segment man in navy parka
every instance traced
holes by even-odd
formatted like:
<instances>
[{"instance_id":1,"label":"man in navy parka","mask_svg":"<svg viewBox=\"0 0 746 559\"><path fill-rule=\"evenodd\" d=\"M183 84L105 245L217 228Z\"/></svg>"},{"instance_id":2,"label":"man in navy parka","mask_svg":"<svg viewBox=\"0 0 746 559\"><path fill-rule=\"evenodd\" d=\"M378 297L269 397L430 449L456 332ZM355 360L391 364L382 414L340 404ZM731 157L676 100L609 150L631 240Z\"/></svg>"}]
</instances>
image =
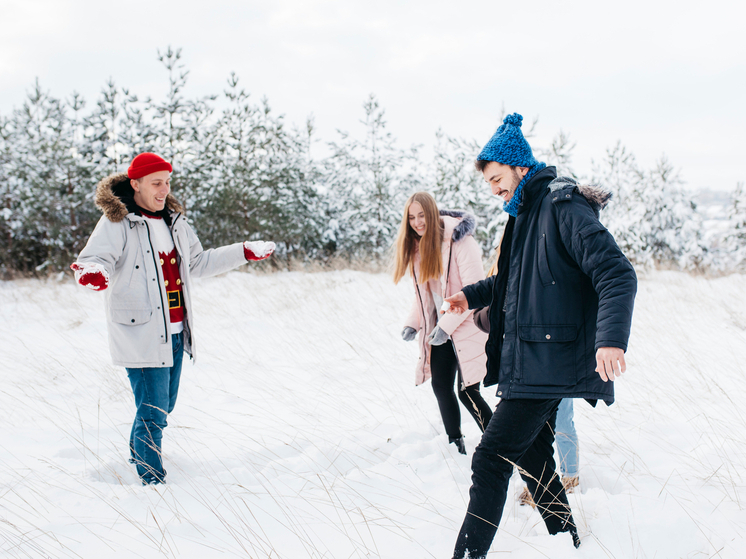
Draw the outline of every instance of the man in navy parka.
<instances>
[{"instance_id":1,"label":"man in navy parka","mask_svg":"<svg viewBox=\"0 0 746 559\"><path fill-rule=\"evenodd\" d=\"M555 471L553 447L556 412L562 398L584 398L594 406L599 398L609 405L614 401L613 380L626 369L624 358L629 336L637 279L633 268L597 216L611 196L600 188L579 186L573 179L556 177L556 169L537 161L521 132L522 116L510 114L478 156L477 165L495 194L505 199L504 209L510 215L501 244L497 275L464 288L461 292L447 299L454 313L489 306L490 335L486 347L488 361L485 385L497 384L500 401L473 457L469 507L455 546L454 559L486 557L501 517L514 464L518 465L550 534L570 532L576 548L580 542L564 489Z\"/></svg>"}]
</instances>

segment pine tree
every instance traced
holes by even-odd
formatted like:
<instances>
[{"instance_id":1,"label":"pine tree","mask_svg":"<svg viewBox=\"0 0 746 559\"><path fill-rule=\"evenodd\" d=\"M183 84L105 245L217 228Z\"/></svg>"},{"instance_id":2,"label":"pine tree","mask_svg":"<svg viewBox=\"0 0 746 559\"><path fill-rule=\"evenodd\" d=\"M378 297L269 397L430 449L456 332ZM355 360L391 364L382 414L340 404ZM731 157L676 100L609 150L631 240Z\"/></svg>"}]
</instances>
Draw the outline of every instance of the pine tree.
<instances>
[{"instance_id":1,"label":"pine tree","mask_svg":"<svg viewBox=\"0 0 746 559\"><path fill-rule=\"evenodd\" d=\"M601 213L600 218L614 238L622 251L633 264L648 266L653 265L652 256L641 228L645 209L641 191L643 179L643 173L637 165L634 155L618 142L614 147L606 150L605 158L599 162L592 161L593 169L591 182L611 191L612 197L608 205Z\"/></svg>"},{"instance_id":2,"label":"pine tree","mask_svg":"<svg viewBox=\"0 0 746 559\"><path fill-rule=\"evenodd\" d=\"M674 169L666 157L662 156L656 163L654 168L645 173L639 190L644 210L641 220L638 224L653 261L660 264L673 264L679 268L692 270L700 267L705 255L705 249L702 243L703 219L690 195L684 191L678 171Z\"/></svg>"},{"instance_id":3,"label":"pine tree","mask_svg":"<svg viewBox=\"0 0 746 559\"><path fill-rule=\"evenodd\" d=\"M502 209L502 200L492 194L489 186L475 167L475 160L481 146L474 140L469 141L448 136L438 129L436 137L434 164L433 194L440 209L459 209L468 211L477 217L477 230L474 236L480 245L485 258L490 258L494 249L498 243L508 216Z\"/></svg>"},{"instance_id":4,"label":"pine tree","mask_svg":"<svg viewBox=\"0 0 746 559\"><path fill-rule=\"evenodd\" d=\"M593 181L611 190L613 195L608 207L601 214L601 219L615 238L623 252L633 263L644 266L664 265L692 270L701 267L706 251L702 242L702 218L690 196L683 189L679 174L672 166L665 156L661 157L652 169L645 171L638 167L633 155L618 142L615 147L607 150L606 158L599 164L595 164Z\"/></svg>"},{"instance_id":5,"label":"pine tree","mask_svg":"<svg viewBox=\"0 0 746 559\"><path fill-rule=\"evenodd\" d=\"M386 129L385 112L372 94L364 104L365 118L361 121L365 128L364 140L359 140L344 132L338 131L341 140L329 143L332 154L326 161L326 174L332 202L332 216L326 236L334 242L336 249L349 256L363 258L367 256L381 257L389 250L396 236L407 197L422 187L418 166L417 148L413 147L407 150L399 148L394 137Z\"/></svg>"},{"instance_id":6,"label":"pine tree","mask_svg":"<svg viewBox=\"0 0 746 559\"><path fill-rule=\"evenodd\" d=\"M728 232L725 238L724 248L726 253L725 258L727 262L727 268L741 272L746 272L746 184L743 182L738 182L733 194L732 203L729 209L729 227Z\"/></svg>"},{"instance_id":7,"label":"pine tree","mask_svg":"<svg viewBox=\"0 0 746 559\"><path fill-rule=\"evenodd\" d=\"M152 143L154 132L152 128L144 125L141 104L136 96L131 94L127 89L118 87L113 80L109 79L102 90L93 112L85 118L86 134L82 155L93 164L95 176L100 179L110 174L125 172L133 157L140 152L139 148L143 142ZM146 98L145 105L149 104L150 100Z\"/></svg>"},{"instance_id":8,"label":"pine tree","mask_svg":"<svg viewBox=\"0 0 746 559\"><path fill-rule=\"evenodd\" d=\"M224 94L227 104L215 125L209 141L199 144L206 147L198 152L194 162L199 162L201 179L199 188L195 189L195 225L207 244L223 244L240 239L273 238L278 244L277 256L287 256L300 252L312 252L321 242L317 211L317 196L312 176L306 176L312 167L308 160L308 151L313 131L311 125L307 126L305 139L296 131L286 130L283 117L274 117L266 99L259 104L253 104L248 93L239 87L238 77L232 74Z\"/></svg>"},{"instance_id":9,"label":"pine tree","mask_svg":"<svg viewBox=\"0 0 746 559\"><path fill-rule=\"evenodd\" d=\"M557 170L557 176L563 176L578 179L572 165L572 153L576 146L576 143L572 142L568 133L560 130L552 140L549 147L545 149L540 147L536 149L536 159L543 161L549 166L555 166Z\"/></svg>"},{"instance_id":10,"label":"pine tree","mask_svg":"<svg viewBox=\"0 0 746 559\"><path fill-rule=\"evenodd\" d=\"M181 59L181 49L174 50L169 46L164 53L158 52L158 59L168 71L169 89L164 102L152 104L152 115L144 121L152 125L152 130L145 129L138 152L153 151L159 154L172 164L173 170L171 185L174 194L189 212L195 204L199 196L197 192L210 171L204 167L205 159L204 155L213 147L217 138L215 129L211 124L216 96L212 95L190 100L183 95L189 73Z\"/></svg>"},{"instance_id":11,"label":"pine tree","mask_svg":"<svg viewBox=\"0 0 746 559\"><path fill-rule=\"evenodd\" d=\"M15 235L21 224L17 218L16 211L18 204L18 191L11 186L12 167L14 155L12 151L13 139L10 119L0 115L0 240L0 275L7 276L15 269L13 254L15 249L14 244Z\"/></svg>"},{"instance_id":12,"label":"pine tree","mask_svg":"<svg viewBox=\"0 0 746 559\"><path fill-rule=\"evenodd\" d=\"M4 195L6 223L10 221L11 247L6 257L15 269L22 271L57 269L67 266L81 248L97 217L95 210L90 202L93 194L91 170L93 166L82 156L85 126L81 114L85 102L76 93L66 102L52 97L42 89L38 82L21 108L15 111L5 126L4 135L11 144L9 160L5 166Z\"/></svg>"}]
</instances>

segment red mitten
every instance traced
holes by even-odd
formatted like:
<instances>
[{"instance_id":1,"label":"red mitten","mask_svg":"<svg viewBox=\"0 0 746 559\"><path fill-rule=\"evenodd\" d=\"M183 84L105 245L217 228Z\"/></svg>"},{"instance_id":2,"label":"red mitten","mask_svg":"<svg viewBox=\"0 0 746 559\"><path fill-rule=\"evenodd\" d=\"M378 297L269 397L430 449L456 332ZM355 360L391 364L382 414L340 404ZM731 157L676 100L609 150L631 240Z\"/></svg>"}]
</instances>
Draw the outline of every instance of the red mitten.
<instances>
[{"instance_id":1,"label":"red mitten","mask_svg":"<svg viewBox=\"0 0 746 559\"><path fill-rule=\"evenodd\" d=\"M74 270L76 281L81 285L95 291L102 291L108 287L108 274L103 266L97 263L89 264L82 264L74 263L69 267Z\"/></svg>"},{"instance_id":2,"label":"red mitten","mask_svg":"<svg viewBox=\"0 0 746 559\"><path fill-rule=\"evenodd\" d=\"M254 242L245 241L243 244L244 254L247 261L259 261L269 257L275 250L275 242L253 241Z\"/></svg>"}]
</instances>

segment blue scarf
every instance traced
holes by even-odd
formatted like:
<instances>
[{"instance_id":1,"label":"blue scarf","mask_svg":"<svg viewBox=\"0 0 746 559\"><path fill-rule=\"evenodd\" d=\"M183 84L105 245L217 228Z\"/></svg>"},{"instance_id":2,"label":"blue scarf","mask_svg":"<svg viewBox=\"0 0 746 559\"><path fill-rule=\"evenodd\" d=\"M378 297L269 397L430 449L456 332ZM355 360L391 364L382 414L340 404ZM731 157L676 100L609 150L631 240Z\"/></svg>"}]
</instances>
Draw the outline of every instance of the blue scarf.
<instances>
[{"instance_id":1,"label":"blue scarf","mask_svg":"<svg viewBox=\"0 0 746 559\"><path fill-rule=\"evenodd\" d=\"M519 208L523 200L523 187L535 174L546 167L546 163L540 162L530 168L528 172L518 185L513 195L509 201L504 203L503 210L510 215L517 218Z\"/></svg>"}]
</instances>

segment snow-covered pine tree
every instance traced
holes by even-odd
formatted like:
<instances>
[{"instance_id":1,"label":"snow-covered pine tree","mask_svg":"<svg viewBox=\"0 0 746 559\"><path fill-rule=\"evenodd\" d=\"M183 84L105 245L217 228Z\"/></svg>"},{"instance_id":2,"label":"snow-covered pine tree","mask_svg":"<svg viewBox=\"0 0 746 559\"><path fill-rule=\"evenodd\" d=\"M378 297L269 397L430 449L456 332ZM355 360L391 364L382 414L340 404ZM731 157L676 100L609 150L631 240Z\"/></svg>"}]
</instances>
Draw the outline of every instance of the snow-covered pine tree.
<instances>
[{"instance_id":1,"label":"snow-covered pine tree","mask_svg":"<svg viewBox=\"0 0 746 559\"><path fill-rule=\"evenodd\" d=\"M572 166L572 153L576 145L564 131L560 130L552 140L548 148L539 147L535 150L537 159L544 162L549 166L555 166L557 170L557 175L569 177L576 179L578 178Z\"/></svg>"},{"instance_id":2,"label":"snow-covered pine tree","mask_svg":"<svg viewBox=\"0 0 746 559\"><path fill-rule=\"evenodd\" d=\"M15 230L19 228L21 224L18 220L15 211L18 205L18 192L11 187L10 179L12 172L12 166L13 154L11 150L13 145L10 119L0 114L0 240L0 277L7 277L16 267L13 259Z\"/></svg>"},{"instance_id":3,"label":"snow-covered pine tree","mask_svg":"<svg viewBox=\"0 0 746 559\"><path fill-rule=\"evenodd\" d=\"M85 118L86 134L82 155L93 165L95 176L100 179L110 174L125 172L133 157L143 151L149 151L141 148L154 144L155 132L153 127L145 124L143 113L151 102L148 98L141 104L137 96L130 94L129 90L117 86L113 79L109 79L102 90L93 112Z\"/></svg>"},{"instance_id":4,"label":"snow-covered pine tree","mask_svg":"<svg viewBox=\"0 0 746 559\"><path fill-rule=\"evenodd\" d=\"M729 228L725 238L724 247L726 253L723 257L727 264L726 269L734 270L742 273L746 272L746 183L740 181L737 185L733 194L732 203L729 209Z\"/></svg>"},{"instance_id":5,"label":"snow-covered pine tree","mask_svg":"<svg viewBox=\"0 0 746 559\"><path fill-rule=\"evenodd\" d=\"M321 243L317 198L313 177L305 176L310 167L307 155L310 140L298 132L285 129L283 117L274 117L266 99L259 104L252 103L249 94L240 88L238 77L232 74L224 93L226 105L208 137L201 145L191 165L199 169L200 183L195 189L193 220L206 246L226 244L239 238L248 239L271 238L278 243L277 256L287 256L302 251L310 251ZM312 136L312 125L305 133Z\"/></svg>"},{"instance_id":6,"label":"snow-covered pine tree","mask_svg":"<svg viewBox=\"0 0 746 559\"><path fill-rule=\"evenodd\" d=\"M674 169L666 157L662 156L651 170L644 174L638 189L644 210L641 221L637 225L640 229L642 238L646 241L646 247L655 263L665 265L673 265L682 269L691 270L699 268L705 255L706 250L702 243L703 219L690 195L685 192L678 171Z\"/></svg>"},{"instance_id":7,"label":"snow-covered pine tree","mask_svg":"<svg viewBox=\"0 0 746 559\"><path fill-rule=\"evenodd\" d=\"M80 113L84 105L82 98L75 93L67 102L56 99L43 90L37 81L34 88L20 109L15 110L5 125L3 133L10 145L6 152L4 195L6 224L10 223L11 249L7 257L17 271L27 271L64 268L71 261L83 245L98 215L90 201L93 193L90 163L82 157L85 127Z\"/></svg>"},{"instance_id":8,"label":"snow-covered pine tree","mask_svg":"<svg viewBox=\"0 0 746 559\"><path fill-rule=\"evenodd\" d=\"M164 101L153 105L154 112L153 117L158 136L156 140L157 152L173 165L175 174L180 171L188 151L189 128L187 124L187 116L191 109L191 103L183 96L183 90L186 85L189 72L181 60L181 49L174 50L169 46L164 54L158 51L158 60L164 65L168 72L169 82L169 90Z\"/></svg>"},{"instance_id":9,"label":"snow-covered pine tree","mask_svg":"<svg viewBox=\"0 0 746 559\"><path fill-rule=\"evenodd\" d=\"M308 119L303 130L285 128L283 116L272 117L265 99L263 117L267 123L274 122L274 126L264 126L268 130L273 130L269 147L266 151L266 170L262 169L264 195L267 200L264 219L267 224L259 235L274 239L278 246L277 257L302 258L323 254L324 234L327 225L326 202L319 194L321 172L319 164L311 156L310 148L314 141L314 128L312 119Z\"/></svg>"},{"instance_id":10,"label":"snow-covered pine tree","mask_svg":"<svg viewBox=\"0 0 746 559\"><path fill-rule=\"evenodd\" d=\"M631 262L637 265L648 266L653 264L652 255L640 225L646 212L641 192L643 177L643 173L637 165L634 155L619 142L614 147L607 149L605 157L600 162L592 161L592 177L591 182L611 191L612 198L608 205L600 214L600 219L614 237L620 248Z\"/></svg>"},{"instance_id":11,"label":"snow-covered pine tree","mask_svg":"<svg viewBox=\"0 0 746 559\"><path fill-rule=\"evenodd\" d=\"M333 243L336 249L346 255L353 258L381 257L389 250L396 236L407 197L422 187L417 148L402 149L397 146L395 138L386 129L385 113L373 94L364 103L365 118L361 121L365 128L365 139L359 140L348 133L339 131L340 141L328 143L332 153L326 160L325 173L332 203L330 208L332 215L326 235Z\"/></svg>"},{"instance_id":12,"label":"snow-covered pine tree","mask_svg":"<svg viewBox=\"0 0 746 559\"><path fill-rule=\"evenodd\" d=\"M593 163L593 182L610 189L613 197L607 208L601 212L601 220L613 235L625 255L635 264L645 266L662 265L691 270L701 267L706 251L702 241L702 219L691 197L684 191L679 174L663 155L651 170L645 171L638 167L633 155L618 142L615 147L607 150L606 158L599 164Z\"/></svg>"},{"instance_id":13,"label":"snow-covered pine tree","mask_svg":"<svg viewBox=\"0 0 746 559\"><path fill-rule=\"evenodd\" d=\"M181 59L181 49L174 50L169 46L164 53L158 52L158 59L168 71L169 89L164 102L149 104L153 114L144 121L152 126L152 132L146 128L142 144L137 152L155 151L172 164L173 168L171 187L175 195L189 213L198 198L197 190L201 188L206 177L210 172L204 165L206 159L202 156L212 148L216 139L216 129L210 125L213 115L216 96L210 95L195 99L186 99L183 91L186 86L189 73ZM153 146L146 145L148 141L153 141Z\"/></svg>"},{"instance_id":14,"label":"snow-covered pine tree","mask_svg":"<svg viewBox=\"0 0 746 559\"><path fill-rule=\"evenodd\" d=\"M435 175L433 179L433 194L440 209L459 209L471 212L477 217L477 230L474 236L481 246L484 258L489 259L498 243L508 216L502 209L502 200L492 194L489 186L480 172L476 170L475 159L480 150L479 142L450 137L439 130L436 133L436 140L433 167Z\"/></svg>"},{"instance_id":15,"label":"snow-covered pine tree","mask_svg":"<svg viewBox=\"0 0 746 559\"><path fill-rule=\"evenodd\" d=\"M290 235L283 244L287 247L295 247L291 253L306 258L326 260L333 255L334 243L328 235L328 226L330 211L330 200L324 185L324 163L313 156L313 146L317 143L314 116L308 116L304 129L294 132L297 142L296 158L293 165L300 171L298 187L288 189L285 198L292 214L303 216L303 220L296 219L291 221L288 233L294 232L295 242Z\"/></svg>"}]
</instances>

